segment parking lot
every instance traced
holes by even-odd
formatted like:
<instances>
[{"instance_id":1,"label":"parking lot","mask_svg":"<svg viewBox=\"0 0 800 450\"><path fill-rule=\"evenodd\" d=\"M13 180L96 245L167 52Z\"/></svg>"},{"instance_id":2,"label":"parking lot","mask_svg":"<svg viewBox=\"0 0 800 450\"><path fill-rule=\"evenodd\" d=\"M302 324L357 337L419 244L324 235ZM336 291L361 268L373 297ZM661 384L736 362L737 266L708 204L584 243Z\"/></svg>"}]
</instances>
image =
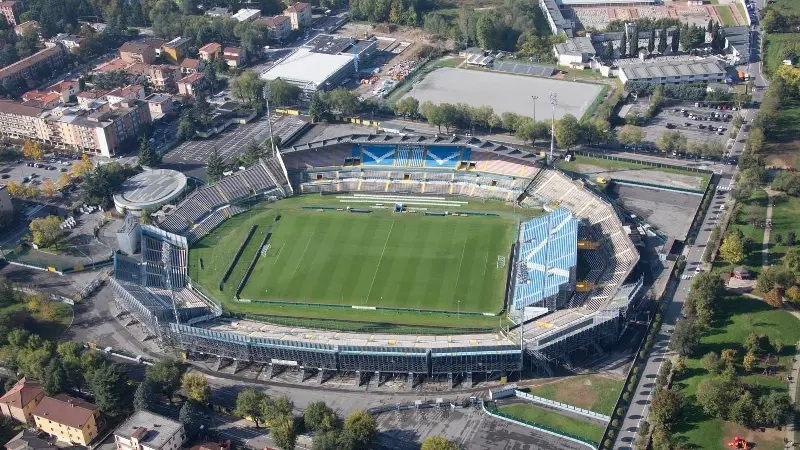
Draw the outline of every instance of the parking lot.
<instances>
[{"instance_id":1,"label":"parking lot","mask_svg":"<svg viewBox=\"0 0 800 450\"><path fill-rule=\"evenodd\" d=\"M667 130L673 130L681 132L686 138L689 144L709 143L714 142L725 145L731 140L732 120L738 111L713 109L708 107L698 107L693 104L673 105L663 108L661 112L650 120L643 128L646 136L644 140L654 145L658 142L658 138Z\"/></svg>"},{"instance_id":2,"label":"parking lot","mask_svg":"<svg viewBox=\"0 0 800 450\"><path fill-rule=\"evenodd\" d=\"M189 176L204 179L206 162L215 147L225 163L230 163L244 152L250 142L263 143L269 136L269 124L265 117L250 123L230 128L226 131L212 138L201 140L192 140L184 142L163 156L163 163L165 167L181 171ZM306 122L298 117L271 115L272 125L274 135L284 141L305 126Z\"/></svg>"},{"instance_id":3,"label":"parking lot","mask_svg":"<svg viewBox=\"0 0 800 450\"><path fill-rule=\"evenodd\" d=\"M72 164L78 157L72 158L48 158L39 162L33 162L29 160L18 160L22 162L7 163L0 167L0 178L5 182L13 181L20 182L27 180L39 186L46 179L50 179L56 184L61 174L67 172L71 172ZM38 165L39 167L34 166L34 164Z\"/></svg>"}]
</instances>

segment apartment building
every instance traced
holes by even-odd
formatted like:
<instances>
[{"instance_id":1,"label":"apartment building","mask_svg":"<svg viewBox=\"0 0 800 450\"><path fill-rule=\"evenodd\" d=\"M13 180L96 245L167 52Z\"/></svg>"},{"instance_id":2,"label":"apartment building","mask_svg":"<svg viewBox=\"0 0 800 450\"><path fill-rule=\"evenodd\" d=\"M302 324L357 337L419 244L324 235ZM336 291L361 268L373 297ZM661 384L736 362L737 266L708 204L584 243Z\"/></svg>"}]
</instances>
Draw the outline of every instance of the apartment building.
<instances>
[{"instance_id":1,"label":"apartment building","mask_svg":"<svg viewBox=\"0 0 800 450\"><path fill-rule=\"evenodd\" d=\"M178 88L179 94L194 97L200 84L202 83L203 79L203 74L199 73L196 73L178 80Z\"/></svg>"},{"instance_id":2,"label":"apartment building","mask_svg":"<svg viewBox=\"0 0 800 450\"><path fill-rule=\"evenodd\" d=\"M232 68L237 68L242 66L243 62L243 53L241 49L237 47L225 47L223 51L223 57L227 65Z\"/></svg>"},{"instance_id":3,"label":"apartment building","mask_svg":"<svg viewBox=\"0 0 800 450\"><path fill-rule=\"evenodd\" d=\"M44 140L49 140L50 133L47 125L41 116L45 109L34 107L11 101L4 100L0 100L0 134L15 139Z\"/></svg>"},{"instance_id":4,"label":"apartment building","mask_svg":"<svg viewBox=\"0 0 800 450\"><path fill-rule=\"evenodd\" d=\"M222 53L222 46L217 43L208 43L199 49L199 55L201 60L209 62L209 61L213 61L221 57Z\"/></svg>"},{"instance_id":5,"label":"apartment building","mask_svg":"<svg viewBox=\"0 0 800 450\"><path fill-rule=\"evenodd\" d=\"M44 397L34 410L32 414L37 428L61 441L85 446L97 435L99 414L97 406L78 398L73 398L63 394L52 397Z\"/></svg>"},{"instance_id":6,"label":"apartment building","mask_svg":"<svg viewBox=\"0 0 800 450\"><path fill-rule=\"evenodd\" d=\"M25 424L34 424L32 413L35 408L44 397L44 392L43 387L40 383L28 380L24 376L7 392L0 399L0 414L6 417L9 417ZM0 190L0 212L5 220L8 210L13 216L13 206L7 189L3 184Z\"/></svg>"},{"instance_id":7,"label":"apartment building","mask_svg":"<svg viewBox=\"0 0 800 450\"><path fill-rule=\"evenodd\" d=\"M180 37L172 40L163 45L162 52L174 61L176 62L180 61L187 53L192 42L192 38L188 37Z\"/></svg>"},{"instance_id":8,"label":"apartment building","mask_svg":"<svg viewBox=\"0 0 800 450\"><path fill-rule=\"evenodd\" d=\"M312 7L307 3L299 2L290 6L284 10L284 15L290 18L291 30L298 30L306 28L310 25L312 18Z\"/></svg>"},{"instance_id":9,"label":"apartment building","mask_svg":"<svg viewBox=\"0 0 800 450\"><path fill-rule=\"evenodd\" d=\"M172 114L175 110L172 96L168 94L159 93L155 93L145 97L145 102L147 102L150 113L151 119L155 121L166 115Z\"/></svg>"},{"instance_id":10,"label":"apartment building","mask_svg":"<svg viewBox=\"0 0 800 450\"><path fill-rule=\"evenodd\" d=\"M156 58L156 52L152 47L142 42L125 42L119 49L120 58L124 61L131 64L136 63L152 64Z\"/></svg>"},{"instance_id":11,"label":"apartment building","mask_svg":"<svg viewBox=\"0 0 800 450\"><path fill-rule=\"evenodd\" d=\"M50 92L58 93L61 97L63 103L69 102L72 96L76 96L80 91L80 85L77 81L69 80L65 80L54 84L47 88L47 91Z\"/></svg>"},{"instance_id":12,"label":"apartment building","mask_svg":"<svg viewBox=\"0 0 800 450\"><path fill-rule=\"evenodd\" d=\"M180 68L172 65L153 65L150 67L148 79L153 90L160 92L174 92L176 88L176 81L180 76Z\"/></svg>"},{"instance_id":13,"label":"apartment building","mask_svg":"<svg viewBox=\"0 0 800 450\"><path fill-rule=\"evenodd\" d=\"M125 99L142 100L146 97L144 87L138 84L134 84L132 85L124 86L111 91L106 94L106 99L109 103L114 104L118 103Z\"/></svg>"},{"instance_id":14,"label":"apartment building","mask_svg":"<svg viewBox=\"0 0 800 450\"><path fill-rule=\"evenodd\" d=\"M282 40L288 38L292 30L291 20L288 16L280 15L259 19L259 22L264 24L268 28L269 38L276 40Z\"/></svg>"},{"instance_id":15,"label":"apartment building","mask_svg":"<svg viewBox=\"0 0 800 450\"><path fill-rule=\"evenodd\" d=\"M184 428L181 423L145 410L141 410L135 413L114 431L114 438L117 450L178 450L186 439Z\"/></svg>"},{"instance_id":16,"label":"apartment building","mask_svg":"<svg viewBox=\"0 0 800 450\"><path fill-rule=\"evenodd\" d=\"M4 1L0 2L0 12L5 16L6 22L12 26L18 25L17 19L22 12L24 12L24 2L15 0L11 0L9 1Z\"/></svg>"},{"instance_id":17,"label":"apartment building","mask_svg":"<svg viewBox=\"0 0 800 450\"><path fill-rule=\"evenodd\" d=\"M51 109L63 103L63 100L61 94L54 92L46 92L35 90L25 92L22 96L23 103L27 105L45 109Z\"/></svg>"},{"instance_id":18,"label":"apartment building","mask_svg":"<svg viewBox=\"0 0 800 450\"><path fill-rule=\"evenodd\" d=\"M180 70L183 75L189 75L201 71L204 67L204 63L202 60L190 58L184 58L180 65Z\"/></svg>"},{"instance_id":19,"label":"apartment building","mask_svg":"<svg viewBox=\"0 0 800 450\"><path fill-rule=\"evenodd\" d=\"M56 45L50 48L47 48L17 62L0 69L0 83L7 79L31 84L40 77L38 72L41 67L47 65L54 70L61 68L68 60L68 51L61 45Z\"/></svg>"},{"instance_id":20,"label":"apartment building","mask_svg":"<svg viewBox=\"0 0 800 450\"><path fill-rule=\"evenodd\" d=\"M107 101L106 95L108 94L108 91L101 89L96 88L88 90L79 93L76 96L78 104L81 108L89 108L93 105L99 102L103 102Z\"/></svg>"}]
</instances>

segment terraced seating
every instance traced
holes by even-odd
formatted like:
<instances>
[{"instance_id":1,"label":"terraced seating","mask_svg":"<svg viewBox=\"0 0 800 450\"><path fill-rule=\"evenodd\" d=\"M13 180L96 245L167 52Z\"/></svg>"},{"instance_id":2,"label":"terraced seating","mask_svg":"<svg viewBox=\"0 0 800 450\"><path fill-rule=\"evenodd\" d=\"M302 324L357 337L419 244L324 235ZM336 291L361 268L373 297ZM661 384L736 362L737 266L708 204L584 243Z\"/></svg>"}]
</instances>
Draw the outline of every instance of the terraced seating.
<instances>
[{"instance_id":1,"label":"terraced seating","mask_svg":"<svg viewBox=\"0 0 800 450\"><path fill-rule=\"evenodd\" d=\"M327 167L340 166L344 165L346 158L353 156L353 146L350 144L341 144L327 147L327 148L315 150L308 150L293 152L282 152L281 154L287 169L304 169L318 167Z\"/></svg>"}]
</instances>

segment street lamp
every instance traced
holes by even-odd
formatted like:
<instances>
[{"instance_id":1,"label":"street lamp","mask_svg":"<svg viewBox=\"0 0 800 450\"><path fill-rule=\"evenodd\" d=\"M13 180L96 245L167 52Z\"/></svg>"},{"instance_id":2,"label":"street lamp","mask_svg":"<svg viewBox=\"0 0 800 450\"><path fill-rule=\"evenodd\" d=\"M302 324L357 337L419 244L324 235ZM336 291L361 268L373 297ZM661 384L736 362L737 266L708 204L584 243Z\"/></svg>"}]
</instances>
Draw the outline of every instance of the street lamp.
<instances>
[{"instance_id":1,"label":"street lamp","mask_svg":"<svg viewBox=\"0 0 800 450\"><path fill-rule=\"evenodd\" d=\"M535 123L536 119L536 100L540 97L533 95L531 97L533 101L533 120Z\"/></svg>"}]
</instances>

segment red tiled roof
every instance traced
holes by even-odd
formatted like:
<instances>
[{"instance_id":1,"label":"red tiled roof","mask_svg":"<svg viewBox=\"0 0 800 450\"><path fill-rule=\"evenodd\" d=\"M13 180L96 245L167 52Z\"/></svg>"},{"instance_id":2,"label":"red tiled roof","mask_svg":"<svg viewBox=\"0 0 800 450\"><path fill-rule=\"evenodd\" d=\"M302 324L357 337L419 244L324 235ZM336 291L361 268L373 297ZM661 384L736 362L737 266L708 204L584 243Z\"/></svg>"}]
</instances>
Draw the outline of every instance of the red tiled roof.
<instances>
[{"instance_id":1,"label":"red tiled roof","mask_svg":"<svg viewBox=\"0 0 800 450\"><path fill-rule=\"evenodd\" d=\"M0 113L7 113L26 116L32 117L36 117L44 111L43 109L37 107L25 105L13 101L5 100L0 100Z\"/></svg>"},{"instance_id":2,"label":"red tiled roof","mask_svg":"<svg viewBox=\"0 0 800 450\"><path fill-rule=\"evenodd\" d=\"M218 52L223 48L220 44L212 42L207 44L203 46L199 49L199 52L214 53Z\"/></svg>"},{"instance_id":3,"label":"red tiled roof","mask_svg":"<svg viewBox=\"0 0 800 450\"><path fill-rule=\"evenodd\" d=\"M28 381L24 376L4 395L0 399L0 403L6 404L14 407L21 408L28 404L43 392L43 386L36 382ZM30 108L22 105L18 105L24 108ZM7 102L0 102L1 105Z\"/></svg>"},{"instance_id":4,"label":"red tiled roof","mask_svg":"<svg viewBox=\"0 0 800 450\"><path fill-rule=\"evenodd\" d=\"M309 4L301 2L299 2L289 6L286 10L286 11L291 12L299 12L309 7Z\"/></svg>"},{"instance_id":5,"label":"red tiled roof","mask_svg":"<svg viewBox=\"0 0 800 450\"><path fill-rule=\"evenodd\" d=\"M260 19L260 22L265 24L269 28L276 28L280 26L284 22L289 20L288 16L280 15L275 15L277 16L268 17Z\"/></svg>"},{"instance_id":6,"label":"red tiled roof","mask_svg":"<svg viewBox=\"0 0 800 450\"><path fill-rule=\"evenodd\" d=\"M178 83L191 84L203 78L203 74L201 73L194 73L178 80Z\"/></svg>"},{"instance_id":7,"label":"red tiled roof","mask_svg":"<svg viewBox=\"0 0 800 450\"><path fill-rule=\"evenodd\" d=\"M198 69L200 65L200 61L196 59L190 58L186 58L182 61L181 66L182 68L186 68L193 69L197 70Z\"/></svg>"},{"instance_id":8,"label":"red tiled roof","mask_svg":"<svg viewBox=\"0 0 800 450\"><path fill-rule=\"evenodd\" d=\"M55 397L44 397L34 410L32 415L74 428L79 428L87 423L98 407L81 399L70 397L64 394L60 394Z\"/></svg>"}]
</instances>

